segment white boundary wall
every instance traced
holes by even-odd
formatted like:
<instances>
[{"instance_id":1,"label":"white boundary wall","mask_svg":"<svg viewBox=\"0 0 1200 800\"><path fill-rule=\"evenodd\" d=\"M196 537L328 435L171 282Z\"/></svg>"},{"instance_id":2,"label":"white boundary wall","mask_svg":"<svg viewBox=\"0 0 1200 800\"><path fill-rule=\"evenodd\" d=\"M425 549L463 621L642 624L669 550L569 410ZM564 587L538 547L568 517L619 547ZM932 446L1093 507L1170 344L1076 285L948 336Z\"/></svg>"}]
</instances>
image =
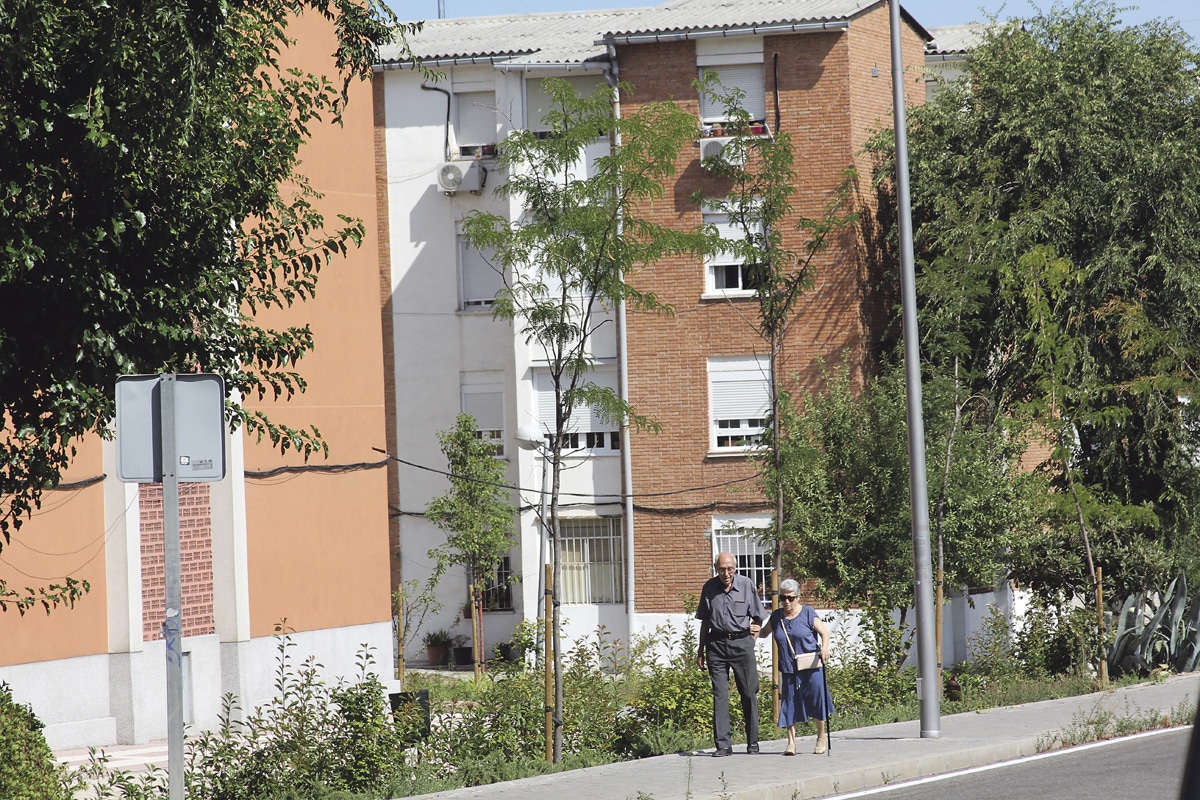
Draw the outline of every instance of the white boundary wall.
<instances>
[{"instance_id":1,"label":"white boundary wall","mask_svg":"<svg viewBox=\"0 0 1200 800\"><path fill-rule=\"evenodd\" d=\"M166 739L166 688L164 648L162 640L146 643L140 652L98 655L0 667L0 682L8 683L17 702L28 704L46 727L43 732L51 749L58 750L126 744L142 744ZM236 643L220 643L216 635L185 637L185 718L190 731L217 727L224 693L233 692L244 712L275 697L279 638L264 637ZM381 679L390 677L391 627L387 622L291 634L290 663L295 668L312 655L324 668L319 673L329 686L341 679L354 680L359 674L357 659L364 643L370 648L375 659L374 671Z\"/></svg>"}]
</instances>

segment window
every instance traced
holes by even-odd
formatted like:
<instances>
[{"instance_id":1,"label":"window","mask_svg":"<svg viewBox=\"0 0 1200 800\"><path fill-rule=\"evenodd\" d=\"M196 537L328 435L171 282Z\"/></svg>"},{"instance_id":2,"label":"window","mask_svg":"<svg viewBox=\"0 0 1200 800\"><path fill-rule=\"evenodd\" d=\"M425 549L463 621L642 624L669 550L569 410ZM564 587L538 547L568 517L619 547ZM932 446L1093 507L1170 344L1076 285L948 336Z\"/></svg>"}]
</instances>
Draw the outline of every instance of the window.
<instances>
[{"instance_id":1,"label":"window","mask_svg":"<svg viewBox=\"0 0 1200 800\"><path fill-rule=\"evenodd\" d=\"M480 92L464 92L455 94L458 121L455 131L460 156L471 157L489 156L494 155L498 134L495 93L491 90Z\"/></svg>"},{"instance_id":2,"label":"window","mask_svg":"<svg viewBox=\"0 0 1200 800\"><path fill-rule=\"evenodd\" d=\"M568 604L595 603L623 603L624 597L623 544L620 518L597 518L560 519L561 574L562 582L559 591L560 602Z\"/></svg>"},{"instance_id":3,"label":"window","mask_svg":"<svg viewBox=\"0 0 1200 800\"><path fill-rule=\"evenodd\" d=\"M761 598L767 602L771 591L774 553L768 547L760 544L757 538L769 524L769 519L737 520L726 518L713 518L713 559L722 552L729 552L735 557L739 574L749 577L754 583Z\"/></svg>"},{"instance_id":4,"label":"window","mask_svg":"<svg viewBox=\"0 0 1200 800\"><path fill-rule=\"evenodd\" d=\"M483 591L482 603L485 611L513 611L511 561L509 556L504 556L494 571Z\"/></svg>"},{"instance_id":5,"label":"window","mask_svg":"<svg viewBox=\"0 0 1200 800\"><path fill-rule=\"evenodd\" d=\"M503 273L499 265L494 262L494 253L481 251L471 246L466 237L459 235L458 246L461 274L461 306L462 310L489 309L494 303L496 295L505 288Z\"/></svg>"},{"instance_id":6,"label":"window","mask_svg":"<svg viewBox=\"0 0 1200 800\"><path fill-rule=\"evenodd\" d=\"M602 455L614 455L620 452L620 437L617 425L603 420L588 406L582 405L575 408L564 436L563 448L567 451L579 451L583 454ZM549 372L543 370L535 373L535 400L539 422L545 431L553 431L555 427L555 397L553 380ZM583 380L616 391L616 369L600 367L585 375Z\"/></svg>"},{"instance_id":7,"label":"window","mask_svg":"<svg viewBox=\"0 0 1200 800\"><path fill-rule=\"evenodd\" d=\"M463 386L462 391L462 412L472 415L476 422L476 435L479 439L493 443L494 455L501 458L505 455L503 392L496 386Z\"/></svg>"},{"instance_id":8,"label":"window","mask_svg":"<svg viewBox=\"0 0 1200 800\"><path fill-rule=\"evenodd\" d=\"M758 277L753 264L746 264L737 253L727 251L710 255L707 265L706 292L724 295L750 294L758 288ZM703 223L715 226L722 240L741 243L746 239L746 232L741 224L735 220L731 221L729 214L706 210L703 214Z\"/></svg>"},{"instance_id":9,"label":"window","mask_svg":"<svg viewBox=\"0 0 1200 800\"><path fill-rule=\"evenodd\" d=\"M552 108L552 97L543 90L542 85L544 77L526 79L527 119L527 126L529 130L542 135L549 131L549 125L545 119L546 115ZM580 97L590 97L604 81L600 76L572 76L563 78L571 85Z\"/></svg>"},{"instance_id":10,"label":"window","mask_svg":"<svg viewBox=\"0 0 1200 800\"><path fill-rule=\"evenodd\" d=\"M753 447L760 443L770 403L769 384L769 360L765 357L733 357L729 358L710 358L708 362L712 432L711 446L717 451L740 451Z\"/></svg>"},{"instance_id":11,"label":"window","mask_svg":"<svg viewBox=\"0 0 1200 800\"><path fill-rule=\"evenodd\" d=\"M759 63L735 64L712 66L701 66L699 70L702 78L704 72L714 72L726 92L735 88L742 90L745 94L741 104L752 122L765 123L766 107L764 80L764 66L760 59ZM700 99L700 120L703 126L709 126L711 135L718 135L710 129L713 124L725 122L729 112L724 103L703 93Z\"/></svg>"}]
</instances>

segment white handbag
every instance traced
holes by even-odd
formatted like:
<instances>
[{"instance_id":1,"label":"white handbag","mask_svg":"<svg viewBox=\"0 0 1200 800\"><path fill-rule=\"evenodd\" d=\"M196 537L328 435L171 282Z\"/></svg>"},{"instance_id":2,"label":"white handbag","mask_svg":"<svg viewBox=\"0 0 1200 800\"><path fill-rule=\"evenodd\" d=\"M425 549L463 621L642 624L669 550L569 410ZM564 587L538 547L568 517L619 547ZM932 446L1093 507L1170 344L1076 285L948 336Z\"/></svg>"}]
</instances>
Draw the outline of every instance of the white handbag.
<instances>
[{"instance_id":1,"label":"white handbag","mask_svg":"<svg viewBox=\"0 0 1200 800\"><path fill-rule=\"evenodd\" d=\"M789 649L792 653L795 663L795 668L797 672L809 671L814 670L822 666L822 658L820 652L803 653L795 653L791 641L785 618L781 616L780 621L784 631L784 637Z\"/></svg>"},{"instance_id":2,"label":"white handbag","mask_svg":"<svg viewBox=\"0 0 1200 800\"><path fill-rule=\"evenodd\" d=\"M822 661L820 652L795 654L796 671L805 671L814 670L822 666Z\"/></svg>"}]
</instances>

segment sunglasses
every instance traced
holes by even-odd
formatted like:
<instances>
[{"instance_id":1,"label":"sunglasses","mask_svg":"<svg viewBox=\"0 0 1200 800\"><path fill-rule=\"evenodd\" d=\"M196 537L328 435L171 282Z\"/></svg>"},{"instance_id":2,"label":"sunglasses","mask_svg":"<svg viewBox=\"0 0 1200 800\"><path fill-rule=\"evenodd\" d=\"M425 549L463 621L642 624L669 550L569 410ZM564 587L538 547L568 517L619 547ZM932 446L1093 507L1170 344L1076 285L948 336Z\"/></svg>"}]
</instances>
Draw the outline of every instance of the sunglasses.
<instances>
[{"instance_id":1,"label":"sunglasses","mask_svg":"<svg viewBox=\"0 0 1200 800\"><path fill-rule=\"evenodd\" d=\"M780 600L784 602L791 602L796 600L797 598L796 596L792 596L780 595Z\"/></svg>"}]
</instances>

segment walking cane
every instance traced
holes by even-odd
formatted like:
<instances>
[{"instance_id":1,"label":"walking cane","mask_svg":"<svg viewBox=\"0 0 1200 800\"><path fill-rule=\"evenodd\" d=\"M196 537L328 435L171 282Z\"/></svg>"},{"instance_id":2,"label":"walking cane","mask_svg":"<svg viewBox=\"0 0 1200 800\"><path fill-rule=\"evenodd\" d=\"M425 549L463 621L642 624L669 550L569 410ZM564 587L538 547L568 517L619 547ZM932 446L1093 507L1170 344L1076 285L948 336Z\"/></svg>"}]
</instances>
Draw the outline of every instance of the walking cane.
<instances>
[{"instance_id":1,"label":"walking cane","mask_svg":"<svg viewBox=\"0 0 1200 800\"><path fill-rule=\"evenodd\" d=\"M822 702L825 711L826 723L827 748L826 753L831 757L832 749L832 718L831 697L828 686L827 668L824 662L822 662L823 693Z\"/></svg>"}]
</instances>

